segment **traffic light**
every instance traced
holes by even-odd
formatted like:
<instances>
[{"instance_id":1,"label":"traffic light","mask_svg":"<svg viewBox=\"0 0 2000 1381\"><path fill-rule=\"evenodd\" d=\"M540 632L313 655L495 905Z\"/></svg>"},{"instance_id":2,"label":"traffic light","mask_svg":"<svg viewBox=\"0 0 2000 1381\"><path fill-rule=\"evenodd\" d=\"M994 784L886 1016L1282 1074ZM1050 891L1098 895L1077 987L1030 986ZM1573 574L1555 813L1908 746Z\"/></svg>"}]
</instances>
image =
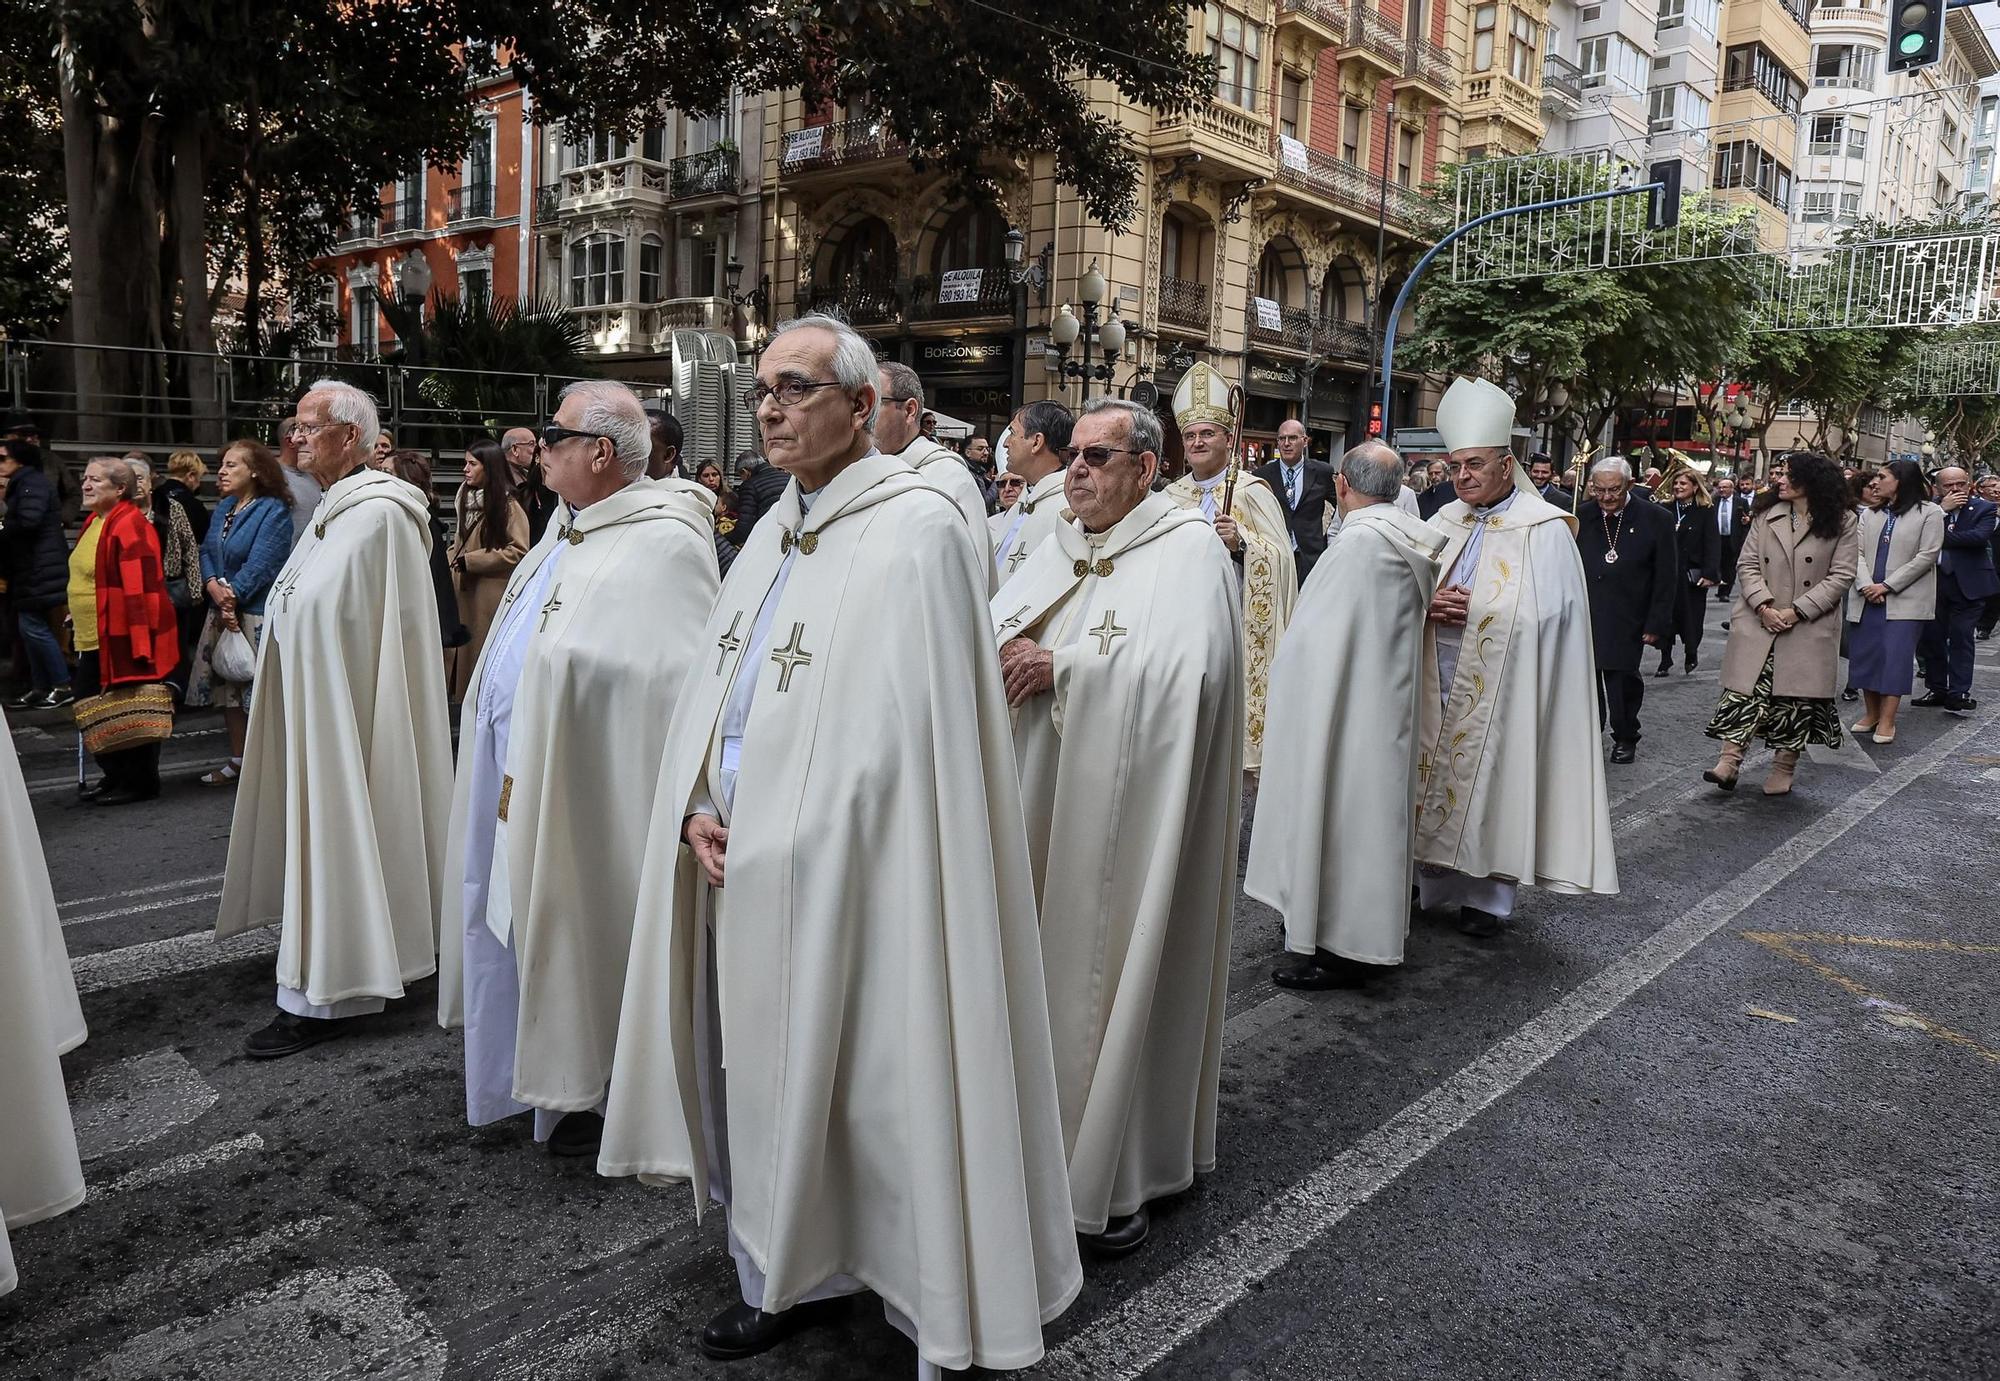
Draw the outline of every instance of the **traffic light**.
<instances>
[{"instance_id":1,"label":"traffic light","mask_svg":"<svg viewBox=\"0 0 2000 1381\"><path fill-rule=\"evenodd\" d=\"M1941 55L1941 42L1946 10L1945 0L1891 0L1893 6L1888 65L1889 72L1912 71L1938 62Z\"/></svg>"},{"instance_id":2,"label":"traffic light","mask_svg":"<svg viewBox=\"0 0 2000 1381\"><path fill-rule=\"evenodd\" d=\"M1671 230L1677 226L1681 207L1681 193L1683 166L1679 158L1657 161L1649 166L1648 183L1659 184L1659 188L1649 194L1647 225L1648 230Z\"/></svg>"}]
</instances>

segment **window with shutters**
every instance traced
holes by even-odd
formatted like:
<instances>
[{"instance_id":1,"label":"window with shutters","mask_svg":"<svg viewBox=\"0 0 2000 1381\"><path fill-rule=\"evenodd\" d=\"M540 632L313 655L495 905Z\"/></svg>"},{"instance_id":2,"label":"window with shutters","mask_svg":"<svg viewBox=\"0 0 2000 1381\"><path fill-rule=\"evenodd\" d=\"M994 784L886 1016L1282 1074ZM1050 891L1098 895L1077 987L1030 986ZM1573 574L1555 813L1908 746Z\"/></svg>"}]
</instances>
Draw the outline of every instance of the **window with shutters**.
<instances>
[{"instance_id":1,"label":"window with shutters","mask_svg":"<svg viewBox=\"0 0 2000 1381\"><path fill-rule=\"evenodd\" d=\"M1512 9L1511 14L1508 48L1508 73L1523 84L1534 84L1538 70L1537 44L1541 28L1529 15L1518 9Z\"/></svg>"}]
</instances>

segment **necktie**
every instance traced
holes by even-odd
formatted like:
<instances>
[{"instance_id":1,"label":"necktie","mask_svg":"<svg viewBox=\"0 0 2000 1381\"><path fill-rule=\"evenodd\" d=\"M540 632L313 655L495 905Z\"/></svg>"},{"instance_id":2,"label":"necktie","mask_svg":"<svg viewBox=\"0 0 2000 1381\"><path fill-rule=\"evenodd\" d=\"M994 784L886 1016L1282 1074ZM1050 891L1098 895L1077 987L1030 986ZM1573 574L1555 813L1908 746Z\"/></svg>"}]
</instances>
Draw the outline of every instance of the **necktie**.
<instances>
[{"instance_id":1,"label":"necktie","mask_svg":"<svg viewBox=\"0 0 2000 1381\"><path fill-rule=\"evenodd\" d=\"M1288 506L1295 509L1299 502L1299 469L1295 467L1287 467L1287 480Z\"/></svg>"}]
</instances>

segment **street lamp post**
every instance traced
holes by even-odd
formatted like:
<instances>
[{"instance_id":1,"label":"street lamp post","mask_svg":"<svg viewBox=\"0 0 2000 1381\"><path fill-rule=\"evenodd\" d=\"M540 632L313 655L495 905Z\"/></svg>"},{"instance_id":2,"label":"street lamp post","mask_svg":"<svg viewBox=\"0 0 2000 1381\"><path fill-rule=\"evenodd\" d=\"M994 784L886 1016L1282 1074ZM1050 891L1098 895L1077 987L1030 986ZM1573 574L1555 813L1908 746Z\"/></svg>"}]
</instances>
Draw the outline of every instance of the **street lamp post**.
<instances>
[{"instance_id":1,"label":"street lamp post","mask_svg":"<svg viewBox=\"0 0 2000 1381\"><path fill-rule=\"evenodd\" d=\"M742 277L745 271L744 265L732 255L725 265L725 292L728 300L736 307L747 307L755 313L760 331L767 325L770 305L770 280L768 274L761 274L755 287L746 292L739 292Z\"/></svg>"},{"instance_id":2,"label":"street lamp post","mask_svg":"<svg viewBox=\"0 0 2000 1381\"><path fill-rule=\"evenodd\" d=\"M405 362L420 365L422 350L423 311L434 282L434 275L426 257L419 248L413 246L405 257L399 261L396 270L396 282L401 303L408 314L405 320L414 327L404 342Z\"/></svg>"},{"instance_id":3,"label":"street lamp post","mask_svg":"<svg viewBox=\"0 0 2000 1381\"><path fill-rule=\"evenodd\" d=\"M1027 338L1028 334L1027 291L1030 286L1036 290L1040 307L1046 308L1053 274L1054 242L1051 238L1033 260L1025 263L1025 234L1017 227L1010 227L1002 243L1008 280L1014 291L1014 366L1010 402L1016 410L1025 402Z\"/></svg>"},{"instance_id":4,"label":"street lamp post","mask_svg":"<svg viewBox=\"0 0 2000 1381\"><path fill-rule=\"evenodd\" d=\"M1100 321L1100 310L1109 287L1095 259L1077 284L1077 303L1082 312L1081 320L1065 302L1050 325L1050 336L1060 362L1057 372L1064 378L1080 381L1083 402L1089 401L1091 381L1100 381L1109 387L1126 343L1127 326L1117 315L1115 302L1108 317ZM1080 338L1082 342L1081 361L1069 360L1068 353ZM1102 348L1103 364L1092 364L1094 345Z\"/></svg>"}]
</instances>

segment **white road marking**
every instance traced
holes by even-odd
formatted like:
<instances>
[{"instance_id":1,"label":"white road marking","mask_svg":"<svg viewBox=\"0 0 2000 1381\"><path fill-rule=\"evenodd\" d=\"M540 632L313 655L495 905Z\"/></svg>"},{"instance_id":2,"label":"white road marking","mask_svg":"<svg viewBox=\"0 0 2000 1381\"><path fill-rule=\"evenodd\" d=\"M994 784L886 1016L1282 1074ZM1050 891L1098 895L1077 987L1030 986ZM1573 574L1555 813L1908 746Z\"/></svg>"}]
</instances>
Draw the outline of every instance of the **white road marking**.
<instances>
[{"instance_id":1,"label":"white road marking","mask_svg":"<svg viewBox=\"0 0 2000 1381\"><path fill-rule=\"evenodd\" d=\"M1842 734L1842 746L1836 750L1817 744L1809 745L1806 751L1810 761L1823 766L1849 768L1871 775L1880 775L1882 768L1862 745L1858 736L1850 731Z\"/></svg>"},{"instance_id":2,"label":"white road marking","mask_svg":"<svg viewBox=\"0 0 2000 1381\"><path fill-rule=\"evenodd\" d=\"M1245 1298L1247 1294L1488 1108L1511 1092L1632 996L1867 819L1873 812L2000 720L2000 711L1954 730L1851 795L1690 910L1365 1137L1285 1191L1267 1209L1240 1222L1098 1317L1051 1352L1029 1375L1096 1381L1139 1377Z\"/></svg>"},{"instance_id":3,"label":"white road marking","mask_svg":"<svg viewBox=\"0 0 2000 1381\"><path fill-rule=\"evenodd\" d=\"M77 1144L81 1159L88 1161L152 1141L172 1129L198 1119L220 1099L218 1093L176 1050L160 1049L109 1064L91 1074L70 1093Z\"/></svg>"},{"instance_id":4,"label":"white road marking","mask_svg":"<svg viewBox=\"0 0 2000 1381\"><path fill-rule=\"evenodd\" d=\"M105 1185L89 1187L87 1202L94 1204L135 1190L152 1188L169 1180L226 1162L244 1154L264 1150L265 1143L261 1135L253 1133L200 1150L172 1157L155 1165L132 1171Z\"/></svg>"},{"instance_id":5,"label":"white road marking","mask_svg":"<svg viewBox=\"0 0 2000 1381\"><path fill-rule=\"evenodd\" d=\"M1225 1021L1225 1047L1234 1046L1279 1022L1312 1010L1316 1004L1289 991L1279 990ZM1276 962L1274 956L1266 959L1266 963Z\"/></svg>"},{"instance_id":6,"label":"white road marking","mask_svg":"<svg viewBox=\"0 0 2000 1381\"><path fill-rule=\"evenodd\" d=\"M267 927L217 942L207 929L188 934L73 958L71 965L80 995L176 976L278 952L278 932Z\"/></svg>"},{"instance_id":7,"label":"white road marking","mask_svg":"<svg viewBox=\"0 0 2000 1381\"><path fill-rule=\"evenodd\" d=\"M378 1268L349 1270L310 1270L289 1277L275 1286L242 1295L209 1314L189 1317L153 1330L96 1359L82 1373L88 1381L150 1381L159 1376L281 1377L288 1381L327 1381L364 1376L389 1381L442 1381L448 1349L426 1316L412 1307L390 1276Z\"/></svg>"},{"instance_id":8,"label":"white road marking","mask_svg":"<svg viewBox=\"0 0 2000 1381\"><path fill-rule=\"evenodd\" d=\"M155 900L82 915L64 918L60 924L65 928L157 911L174 909L192 904L217 900L222 894L219 888Z\"/></svg>"},{"instance_id":9,"label":"white road marking","mask_svg":"<svg viewBox=\"0 0 2000 1381\"><path fill-rule=\"evenodd\" d=\"M59 911L109 901L120 901L135 897L150 896L191 887L205 886L222 881L223 873L215 873L165 882L134 888L58 901Z\"/></svg>"}]
</instances>

